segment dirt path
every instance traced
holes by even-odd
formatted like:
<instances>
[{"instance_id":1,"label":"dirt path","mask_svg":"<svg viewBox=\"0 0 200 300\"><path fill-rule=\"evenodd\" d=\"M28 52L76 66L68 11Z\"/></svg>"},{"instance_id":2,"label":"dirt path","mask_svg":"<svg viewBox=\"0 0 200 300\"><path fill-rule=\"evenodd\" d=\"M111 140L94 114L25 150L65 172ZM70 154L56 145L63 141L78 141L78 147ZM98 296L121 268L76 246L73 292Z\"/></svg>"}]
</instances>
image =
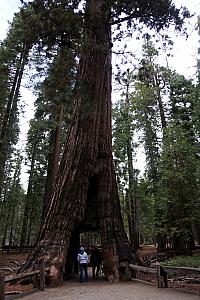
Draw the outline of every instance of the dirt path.
<instances>
[{"instance_id":1,"label":"dirt path","mask_svg":"<svg viewBox=\"0 0 200 300\"><path fill-rule=\"evenodd\" d=\"M114 284L110 284L107 282L100 280L96 280L98 281L93 281L82 283L71 281L66 282L62 287L58 288L47 289L43 292L39 291L33 294L20 298L23 300L88 300L170 300L199 300L199 296L191 294L183 293L179 291L175 291L171 289L158 289L157 287L142 283L134 281L129 282L125 283Z\"/></svg>"}]
</instances>

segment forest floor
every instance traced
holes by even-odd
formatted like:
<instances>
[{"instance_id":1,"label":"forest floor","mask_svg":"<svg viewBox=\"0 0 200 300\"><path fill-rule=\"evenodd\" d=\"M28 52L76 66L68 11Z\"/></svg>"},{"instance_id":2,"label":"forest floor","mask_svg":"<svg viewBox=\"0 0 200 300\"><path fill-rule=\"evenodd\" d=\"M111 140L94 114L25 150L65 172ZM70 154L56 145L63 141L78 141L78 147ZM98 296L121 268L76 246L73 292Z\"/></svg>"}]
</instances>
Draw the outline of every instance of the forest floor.
<instances>
[{"instance_id":1,"label":"forest floor","mask_svg":"<svg viewBox=\"0 0 200 300\"><path fill-rule=\"evenodd\" d=\"M157 289L157 277L153 274L146 274L141 272L137 274L137 280L133 280L129 282L121 282L118 284L110 284L105 281L102 273L100 278L95 280L91 280L87 283L80 284L77 277L71 280L66 281L62 287L54 289L47 289L43 292L37 291L37 300L46 300L44 299L53 300L79 300L77 299L86 300L102 300L106 299L113 300L129 299L133 300L138 299L151 299L155 300L170 299L170 300L177 299L180 291L180 299L197 299L194 295L200 295L200 284L194 284L183 281L169 279L168 281L169 289ZM0 269L4 271L4 276L16 273L15 270L26 258L28 253L0 253ZM25 282L27 284L7 284L5 288L6 292L16 291L16 293L28 293L32 291L33 287L31 283ZM148 247L141 250L140 255L143 257L150 257L156 253L156 249L153 247ZM32 300L36 298L36 293L22 298L25 300ZM13 296L6 296L6 299L16 299L17 295ZM139 280L147 281L145 284L138 281ZM91 277L91 268L89 268L90 279ZM95 292L98 294L94 297ZM183 291L186 294L183 296Z\"/></svg>"},{"instance_id":2,"label":"forest floor","mask_svg":"<svg viewBox=\"0 0 200 300\"><path fill-rule=\"evenodd\" d=\"M48 288L43 291L39 291L23 296L22 300L85 300L150 300L199 300L199 296L197 295L187 293L179 292L173 289L159 289L155 286L135 281L125 282L121 282L117 284L111 284L102 279L96 280L91 280L85 283L80 283L76 280L66 281L61 287L57 288ZM16 299L16 297L10 296L6 296L6 300Z\"/></svg>"}]
</instances>

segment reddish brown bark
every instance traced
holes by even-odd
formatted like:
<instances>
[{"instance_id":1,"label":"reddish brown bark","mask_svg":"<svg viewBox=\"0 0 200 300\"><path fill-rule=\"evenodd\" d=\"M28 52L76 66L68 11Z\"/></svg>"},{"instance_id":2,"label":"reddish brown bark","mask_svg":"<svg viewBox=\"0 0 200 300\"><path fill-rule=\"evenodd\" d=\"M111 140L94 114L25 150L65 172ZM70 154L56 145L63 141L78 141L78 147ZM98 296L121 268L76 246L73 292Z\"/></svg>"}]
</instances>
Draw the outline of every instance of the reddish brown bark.
<instances>
[{"instance_id":1,"label":"reddish brown bark","mask_svg":"<svg viewBox=\"0 0 200 300\"><path fill-rule=\"evenodd\" d=\"M119 260L131 260L132 256L129 242L125 233L122 220L113 165L111 135L111 61L109 16L110 10L103 0L91 0L87 2L85 25L87 29L85 36L86 41L80 65L80 86L79 95L76 99L73 117L57 178L54 192L49 204L46 216L36 247L27 261L22 270L36 266L43 260L50 269L50 285L57 285L62 283L62 277L72 234L78 228L82 226L87 218L87 206L89 198L89 187L95 180L96 196L90 199L97 211L103 251L104 271L107 278L113 281L119 281Z\"/></svg>"}]
</instances>

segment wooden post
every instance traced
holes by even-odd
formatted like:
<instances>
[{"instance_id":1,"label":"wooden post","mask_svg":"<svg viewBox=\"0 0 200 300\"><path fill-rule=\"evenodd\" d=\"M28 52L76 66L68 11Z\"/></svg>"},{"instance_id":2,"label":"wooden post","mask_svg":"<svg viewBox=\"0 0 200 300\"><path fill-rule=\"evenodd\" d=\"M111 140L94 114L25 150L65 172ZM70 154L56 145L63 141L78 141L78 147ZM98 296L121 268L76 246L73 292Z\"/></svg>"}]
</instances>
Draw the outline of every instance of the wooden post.
<instances>
[{"instance_id":1,"label":"wooden post","mask_svg":"<svg viewBox=\"0 0 200 300\"><path fill-rule=\"evenodd\" d=\"M38 274L37 273L34 277L33 275L33 288L38 288L38 282L39 282L38 278Z\"/></svg>"},{"instance_id":2,"label":"wooden post","mask_svg":"<svg viewBox=\"0 0 200 300\"><path fill-rule=\"evenodd\" d=\"M162 287L167 288L168 288L168 282L167 273L161 265L160 267L160 274L163 278L163 283Z\"/></svg>"},{"instance_id":3,"label":"wooden post","mask_svg":"<svg viewBox=\"0 0 200 300\"><path fill-rule=\"evenodd\" d=\"M127 266L125 268L125 281L129 281L130 279L130 273L128 264L127 262Z\"/></svg>"},{"instance_id":4,"label":"wooden post","mask_svg":"<svg viewBox=\"0 0 200 300\"><path fill-rule=\"evenodd\" d=\"M4 300L5 299L4 288L4 284L5 286L4 281L4 276L0 275L0 300Z\"/></svg>"},{"instance_id":5,"label":"wooden post","mask_svg":"<svg viewBox=\"0 0 200 300\"><path fill-rule=\"evenodd\" d=\"M45 268L43 262L40 266L40 278L39 276L40 280L40 287L39 285L40 290L44 290L45 286Z\"/></svg>"},{"instance_id":6,"label":"wooden post","mask_svg":"<svg viewBox=\"0 0 200 300\"><path fill-rule=\"evenodd\" d=\"M123 281L127 281L131 279L130 278L129 263L127 262L125 262L124 265L123 271L120 272L121 277Z\"/></svg>"},{"instance_id":7,"label":"wooden post","mask_svg":"<svg viewBox=\"0 0 200 300\"><path fill-rule=\"evenodd\" d=\"M157 273L157 278L158 288L161 288L161 280L160 269L160 265L159 263L156 267Z\"/></svg>"}]
</instances>

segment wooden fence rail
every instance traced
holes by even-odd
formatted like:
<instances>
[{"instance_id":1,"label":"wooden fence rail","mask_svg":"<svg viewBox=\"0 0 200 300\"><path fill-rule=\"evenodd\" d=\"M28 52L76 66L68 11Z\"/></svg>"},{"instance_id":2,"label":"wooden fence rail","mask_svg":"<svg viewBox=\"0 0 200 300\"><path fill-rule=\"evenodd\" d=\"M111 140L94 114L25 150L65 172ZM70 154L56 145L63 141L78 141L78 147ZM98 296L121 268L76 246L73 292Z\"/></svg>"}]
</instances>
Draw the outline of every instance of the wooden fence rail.
<instances>
[{"instance_id":1,"label":"wooden fence rail","mask_svg":"<svg viewBox=\"0 0 200 300\"><path fill-rule=\"evenodd\" d=\"M132 264L122 263L120 263L120 267L123 268L125 268L125 280L127 280L127 274L129 273L128 269L129 269L133 270L137 272L141 272L153 274L157 275L157 280L158 288L162 287L161 280L161 269L160 265L158 265L151 267L140 266Z\"/></svg>"},{"instance_id":2,"label":"wooden fence rail","mask_svg":"<svg viewBox=\"0 0 200 300\"><path fill-rule=\"evenodd\" d=\"M168 287L167 276L168 275L184 275L199 274L200 276L200 268L177 267L165 266L160 266L159 264L155 266L149 267L140 266L131 264L124 263L120 263L120 267L125 269L125 280L126 280L129 273L129 269L133 270L137 272L142 272L152 274L156 274L157 276L157 280L158 288L164 287L162 286Z\"/></svg>"},{"instance_id":3,"label":"wooden fence rail","mask_svg":"<svg viewBox=\"0 0 200 300\"><path fill-rule=\"evenodd\" d=\"M165 266L163 266L163 268L168 275L174 274L175 275L186 275L199 274L200 276L200 268L196 268L182 267Z\"/></svg>"},{"instance_id":4,"label":"wooden fence rail","mask_svg":"<svg viewBox=\"0 0 200 300\"><path fill-rule=\"evenodd\" d=\"M45 286L45 276L47 271L48 273L49 269L50 268L44 268L44 265L42 264L41 263L40 270L30 271L32 272L23 273L15 275L6 276L6 277L0 275L0 300L4 300L5 298L6 293L5 292L5 283L11 282L13 281L17 281L24 278L31 277L33 278L33 284L34 288L38 288L37 287L41 290L44 290ZM39 278L39 285L38 282L38 276Z\"/></svg>"}]
</instances>

